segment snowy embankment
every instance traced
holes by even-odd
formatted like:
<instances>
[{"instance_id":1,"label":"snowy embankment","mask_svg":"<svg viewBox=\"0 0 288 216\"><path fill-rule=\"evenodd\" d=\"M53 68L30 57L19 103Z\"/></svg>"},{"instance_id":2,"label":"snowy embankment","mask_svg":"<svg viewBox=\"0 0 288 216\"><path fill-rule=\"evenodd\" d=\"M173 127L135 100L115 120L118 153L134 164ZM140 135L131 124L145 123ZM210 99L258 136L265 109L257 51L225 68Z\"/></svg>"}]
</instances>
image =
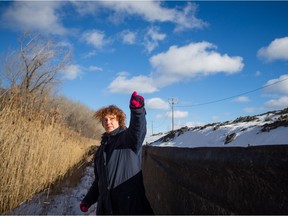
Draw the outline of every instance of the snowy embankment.
<instances>
[{"instance_id":1,"label":"snowy embankment","mask_svg":"<svg viewBox=\"0 0 288 216\"><path fill-rule=\"evenodd\" d=\"M189 128L182 128L172 133L158 135L153 138L153 136L145 141L151 144L153 146L158 146L163 147L167 146L174 147L186 147L190 148L197 147L244 147L251 146L288 144L288 109L278 111L270 112L261 115L240 117L232 121L221 123L206 124L208 125Z\"/></svg>"},{"instance_id":2,"label":"snowy embankment","mask_svg":"<svg viewBox=\"0 0 288 216\"><path fill-rule=\"evenodd\" d=\"M173 132L162 134L154 135L145 139L144 144L147 145L164 147L168 146L173 147L187 147L191 148L198 147L234 147L238 146L246 147L250 145L254 146L259 145L271 145L288 144L288 108L283 110L271 112L256 116L240 117L233 121L210 124L204 126L188 128L182 128ZM47 191L37 195L30 200L22 204L11 212L8 214L17 215L21 214L32 215L84 215L79 208L79 204L87 192L92 182L94 177L92 164L86 167L84 176L76 187L65 187L57 194L51 194L47 195ZM93 205L85 215L95 215L96 205Z\"/></svg>"}]
</instances>

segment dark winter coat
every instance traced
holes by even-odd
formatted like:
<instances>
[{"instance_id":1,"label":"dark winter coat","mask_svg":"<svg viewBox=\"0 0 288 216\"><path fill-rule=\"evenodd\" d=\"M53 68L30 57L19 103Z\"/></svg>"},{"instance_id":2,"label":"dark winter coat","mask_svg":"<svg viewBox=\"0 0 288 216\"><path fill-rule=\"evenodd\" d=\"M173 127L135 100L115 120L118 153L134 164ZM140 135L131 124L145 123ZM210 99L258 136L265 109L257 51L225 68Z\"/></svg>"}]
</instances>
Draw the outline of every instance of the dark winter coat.
<instances>
[{"instance_id":1,"label":"dark winter coat","mask_svg":"<svg viewBox=\"0 0 288 216\"><path fill-rule=\"evenodd\" d=\"M142 146L146 133L146 112L144 107L137 109L131 109L130 125L127 129L119 128L109 134L105 133L102 135L101 145L95 154L94 159L95 180L83 201L87 203L89 206L97 202L97 215L106 214L154 214L147 199L145 193L141 168Z\"/></svg>"}]
</instances>

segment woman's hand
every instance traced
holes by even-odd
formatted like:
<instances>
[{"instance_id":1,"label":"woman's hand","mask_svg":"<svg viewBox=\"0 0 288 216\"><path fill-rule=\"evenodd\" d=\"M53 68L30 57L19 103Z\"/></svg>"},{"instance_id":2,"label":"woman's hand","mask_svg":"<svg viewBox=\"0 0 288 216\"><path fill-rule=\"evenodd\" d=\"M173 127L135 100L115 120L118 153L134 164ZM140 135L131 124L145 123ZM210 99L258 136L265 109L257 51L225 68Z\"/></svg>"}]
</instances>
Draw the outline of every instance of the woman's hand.
<instances>
[{"instance_id":1,"label":"woman's hand","mask_svg":"<svg viewBox=\"0 0 288 216\"><path fill-rule=\"evenodd\" d=\"M140 94L139 96L135 90L131 96L130 103L130 108L135 109L136 109L140 108L144 106L144 99Z\"/></svg>"}]
</instances>

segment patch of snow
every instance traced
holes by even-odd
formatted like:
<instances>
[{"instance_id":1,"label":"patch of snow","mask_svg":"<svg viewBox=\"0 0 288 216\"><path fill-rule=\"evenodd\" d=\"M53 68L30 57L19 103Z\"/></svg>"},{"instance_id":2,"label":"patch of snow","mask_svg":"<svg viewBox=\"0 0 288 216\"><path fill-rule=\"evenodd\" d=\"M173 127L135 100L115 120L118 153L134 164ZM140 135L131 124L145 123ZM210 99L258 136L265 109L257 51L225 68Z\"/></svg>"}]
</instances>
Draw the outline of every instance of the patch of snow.
<instances>
[{"instance_id":1,"label":"patch of snow","mask_svg":"<svg viewBox=\"0 0 288 216\"><path fill-rule=\"evenodd\" d=\"M80 210L79 206L81 201L84 197L88 191L94 179L94 175L93 166L91 165L85 168L85 173L84 177L80 180L79 184L74 188L63 188L61 194L51 195L48 196L46 192L39 193L30 200L22 204L18 207L12 211L7 214L11 215L71 215L96 215L96 204L90 207L88 212L84 213Z\"/></svg>"}]
</instances>

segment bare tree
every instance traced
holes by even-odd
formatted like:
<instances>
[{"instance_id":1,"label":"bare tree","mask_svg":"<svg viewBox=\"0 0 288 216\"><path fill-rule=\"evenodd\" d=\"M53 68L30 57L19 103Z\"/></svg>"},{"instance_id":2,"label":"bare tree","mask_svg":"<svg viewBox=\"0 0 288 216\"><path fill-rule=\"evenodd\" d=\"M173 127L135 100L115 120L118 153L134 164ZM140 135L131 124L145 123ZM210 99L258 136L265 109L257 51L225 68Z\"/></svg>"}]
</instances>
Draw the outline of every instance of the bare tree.
<instances>
[{"instance_id":1,"label":"bare tree","mask_svg":"<svg viewBox=\"0 0 288 216\"><path fill-rule=\"evenodd\" d=\"M68 46L64 46L52 40L52 38L47 38L40 34L28 32L24 32L19 40L20 50L9 52L4 61L4 78L2 78L7 88L17 88L17 89L21 95L26 95L30 93L34 93L42 95L53 88L60 80L60 76L57 76L60 71L64 69L70 63L70 49Z\"/></svg>"},{"instance_id":2,"label":"bare tree","mask_svg":"<svg viewBox=\"0 0 288 216\"><path fill-rule=\"evenodd\" d=\"M64 97L57 97L53 92L61 81L59 73L67 67L70 62L71 51L69 46L65 46L61 43L57 43L50 38L37 33L24 32L19 39L19 50L14 51L8 50L6 55L2 56L3 62L1 62L4 70L0 74L0 109L1 107L1 100L5 102L7 98L10 99L13 95L20 96L15 98L20 100L21 105L26 115L32 110L37 112L42 111L55 120L56 117L59 118L59 122L64 123L65 126L77 132L83 136L91 138L100 138L102 126L93 118L93 111L78 102L74 102ZM1 96L6 94L7 97Z\"/></svg>"}]
</instances>

